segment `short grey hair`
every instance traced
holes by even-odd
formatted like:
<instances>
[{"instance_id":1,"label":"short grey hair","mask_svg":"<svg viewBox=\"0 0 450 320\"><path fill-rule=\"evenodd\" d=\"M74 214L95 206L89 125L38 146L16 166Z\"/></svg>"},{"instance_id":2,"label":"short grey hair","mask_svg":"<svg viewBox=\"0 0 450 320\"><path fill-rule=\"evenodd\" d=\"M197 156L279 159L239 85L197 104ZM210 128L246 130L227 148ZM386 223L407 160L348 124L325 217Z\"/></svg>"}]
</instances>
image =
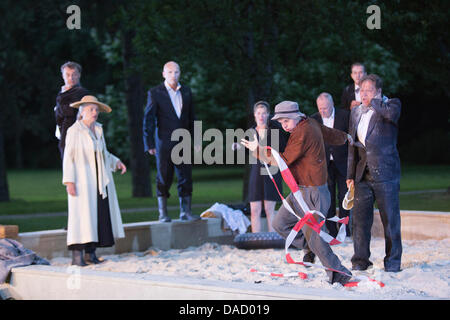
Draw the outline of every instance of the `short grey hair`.
<instances>
[{"instance_id":1,"label":"short grey hair","mask_svg":"<svg viewBox=\"0 0 450 320\"><path fill-rule=\"evenodd\" d=\"M98 106L94 103L84 103L79 106L78 111L76 118L77 120L81 120L82 119L82 115L81 114L84 108L85 107L89 105L94 105Z\"/></svg>"},{"instance_id":2,"label":"short grey hair","mask_svg":"<svg viewBox=\"0 0 450 320\"><path fill-rule=\"evenodd\" d=\"M81 120L82 119L82 115L81 114L83 109L85 105L86 104L81 104L78 109L78 112L76 118L77 120Z\"/></svg>"},{"instance_id":3,"label":"short grey hair","mask_svg":"<svg viewBox=\"0 0 450 320\"><path fill-rule=\"evenodd\" d=\"M334 102L332 97L331 94L330 94L326 92L321 92L323 93L320 93L316 100L316 101L320 99L324 99L326 98L330 102L332 106L334 106Z\"/></svg>"},{"instance_id":4,"label":"short grey hair","mask_svg":"<svg viewBox=\"0 0 450 320\"><path fill-rule=\"evenodd\" d=\"M72 61L68 61L63 64L60 69L62 74L63 72L66 67L70 69L76 69L81 76L82 69L81 65L77 63Z\"/></svg>"}]
</instances>

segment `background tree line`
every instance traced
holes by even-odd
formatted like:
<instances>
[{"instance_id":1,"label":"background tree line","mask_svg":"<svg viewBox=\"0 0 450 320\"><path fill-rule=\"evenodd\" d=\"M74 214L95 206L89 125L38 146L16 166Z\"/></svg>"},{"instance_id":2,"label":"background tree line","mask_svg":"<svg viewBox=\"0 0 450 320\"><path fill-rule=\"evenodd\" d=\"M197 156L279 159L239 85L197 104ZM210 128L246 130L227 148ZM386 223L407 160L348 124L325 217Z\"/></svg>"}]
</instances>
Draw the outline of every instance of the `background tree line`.
<instances>
[{"instance_id":1,"label":"background tree line","mask_svg":"<svg viewBox=\"0 0 450 320\"><path fill-rule=\"evenodd\" d=\"M1 96L0 129L0 199L8 199L6 176L7 168L53 168L61 165L54 135L55 124L53 110L56 95L62 84L59 66L69 59L78 62L83 66L82 85L112 106L113 112L99 120L105 124L108 147L130 166L133 176L133 196L150 196L149 168L155 164L142 150L142 119L147 89L162 82L161 70L165 61L176 60L182 68L182 82L192 87L198 120L203 120L203 129L248 128L252 123L252 106L255 101L263 99L274 105L283 100L297 100L302 110L309 115L316 111L315 98L322 90L331 93L337 106L344 87L352 81L349 76L351 63L358 61L365 63L368 72L380 74L385 83L384 94L400 98L403 104L400 126L399 147L402 161L410 163L449 163L449 84L448 1L380 1L270 0L174 0L156 1L134 0L86 1L58 1L42 0L37 2L4 0L0 4L0 92ZM366 27L367 7L375 3L381 8L381 30L370 30ZM68 30L66 8L73 3L81 8L81 30Z\"/></svg>"}]
</instances>

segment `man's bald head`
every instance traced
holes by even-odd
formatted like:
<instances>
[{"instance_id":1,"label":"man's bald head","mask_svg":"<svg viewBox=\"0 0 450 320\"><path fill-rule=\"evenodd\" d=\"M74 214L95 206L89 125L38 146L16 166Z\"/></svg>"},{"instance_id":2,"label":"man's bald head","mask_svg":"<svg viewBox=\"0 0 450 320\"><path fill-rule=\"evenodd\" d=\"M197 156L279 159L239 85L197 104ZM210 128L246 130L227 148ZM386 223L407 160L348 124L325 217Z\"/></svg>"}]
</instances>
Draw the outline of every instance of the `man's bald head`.
<instances>
[{"instance_id":1,"label":"man's bald head","mask_svg":"<svg viewBox=\"0 0 450 320\"><path fill-rule=\"evenodd\" d=\"M178 83L180 75L180 68L179 66L176 62L172 61L168 61L164 66L162 74L164 78L171 87L175 89L178 85Z\"/></svg>"},{"instance_id":2,"label":"man's bald head","mask_svg":"<svg viewBox=\"0 0 450 320\"><path fill-rule=\"evenodd\" d=\"M179 65L175 62L174 61L170 61L166 63L165 64L163 68L163 73L165 69L166 71L166 68L170 68L175 67L173 68L178 68L179 71L180 69Z\"/></svg>"},{"instance_id":3,"label":"man's bald head","mask_svg":"<svg viewBox=\"0 0 450 320\"><path fill-rule=\"evenodd\" d=\"M316 102L318 109L319 113L321 114L322 118L328 118L332 115L334 104L332 97L329 93L323 92L317 97Z\"/></svg>"}]
</instances>

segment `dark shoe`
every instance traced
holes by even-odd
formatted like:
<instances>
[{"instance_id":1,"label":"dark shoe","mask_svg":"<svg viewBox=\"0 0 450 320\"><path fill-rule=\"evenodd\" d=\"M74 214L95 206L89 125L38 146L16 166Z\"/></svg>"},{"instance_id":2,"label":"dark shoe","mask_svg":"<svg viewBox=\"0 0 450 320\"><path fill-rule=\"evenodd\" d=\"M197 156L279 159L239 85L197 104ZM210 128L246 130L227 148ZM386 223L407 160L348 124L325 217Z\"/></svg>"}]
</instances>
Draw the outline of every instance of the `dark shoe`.
<instances>
[{"instance_id":1,"label":"dark shoe","mask_svg":"<svg viewBox=\"0 0 450 320\"><path fill-rule=\"evenodd\" d=\"M338 283L339 283L343 286L349 282L352 278L351 276L336 272L333 272L332 281L331 279L331 284Z\"/></svg>"},{"instance_id":2,"label":"dark shoe","mask_svg":"<svg viewBox=\"0 0 450 320\"><path fill-rule=\"evenodd\" d=\"M72 250L72 265L75 265L83 267L87 265L84 259L83 258L82 250Z\"/></svg>"},{"instance_id":3,"label":"dark shoe","mask_svg":"<svg viewBox=\"0 0 450 320\"><path fill-rule=\"evenodd\" d=\"M104 262L107 260L102 259L98 259L98 257L96 255L95 251L91 253L86 253L85 256L85 262L88 264L99 264Z\"/></svg>"},{"instance_id":4,"label":"dark shoe","mask_svg":"<svg viewBox=\"0 0 450 320\"><path fill-rule=\"evenodd\" d=\"M390 269L385 268L385 272L393 272L395 273L403 271L399 268L388 268Z\"/></svg>"},{"instance_id":5,"label":"dark shoe","mask_svg":"<svg viewBox=\"0 0 450 320\"><path fill-rule=\"evenodd\" d=\"M308 251L303 257L303 262L305 262L314 263L315 258L315 254L311 251ZM311 266L304 266L308 268Z\"/></svg>"},{"instance_id":6,"label":"dark shoe","mask_svg":"<svg viewBox=\"0 0 450 320\"><path fill-rule=\"evenodd\" d=\"M179 198L180 204L180 219L184 221L190 221L201 220L200 216L192 214L191 209L191 196L187 196L185 197L181 197Z\"/></svg>"},{"instance_id":7,"label":"dark shoe","mask_svg":"<svg viewBox=\"0 0 450 320\"><path fill-rule=\"evenodd\" d=\"M167 198L165 197L158 197L158 203L159 217L159 221L162 222L171 222L171 218L168 216L167 209Z\"/></svg>"},{"instance_id":8,"label":"dark shoe","mask_svg":"<svg viewBox=\"0 0 450 320\"><path fill-rule=\"evenodd\" d=\"M367 263L369 264L360 265L362 264L354 265L352 266L352 270L363 271L364 271L373 267L373 263L371 262Z\"/></svg>"}]
</instances>

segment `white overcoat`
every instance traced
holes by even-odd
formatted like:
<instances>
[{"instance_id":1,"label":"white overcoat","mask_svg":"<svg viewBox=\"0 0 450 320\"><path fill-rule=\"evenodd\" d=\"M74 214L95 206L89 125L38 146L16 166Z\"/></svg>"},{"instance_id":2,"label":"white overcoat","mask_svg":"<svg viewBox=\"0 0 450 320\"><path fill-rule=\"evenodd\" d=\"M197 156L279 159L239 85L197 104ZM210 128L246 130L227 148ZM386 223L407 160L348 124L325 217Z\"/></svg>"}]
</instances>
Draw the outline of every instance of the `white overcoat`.
<instances>
[{"instance_id":1,"label":"white overcoat","mask_svg":"<svg viewBox=\"0 0 450 320\"><path fill-rule=\"evenodd\" d=\"M124 231L117 196L112 174L116 169L119 159L107 151L101 123L95 123L95 136L89 131L91 130L78 119L67 131L63 163L63 184L70 182L74 182L76 189L76 196L68 195L68 212L67 245L76 244L81 244L91 242L98 242L97 219L97 203L98 189L103 190L103 198L107 196L109 205L112 230L114 238L124 238ZM97 188L96 165L96 155L95 151L99 151L97 153L99 188Z\"/></svg>"}]
</instances>

